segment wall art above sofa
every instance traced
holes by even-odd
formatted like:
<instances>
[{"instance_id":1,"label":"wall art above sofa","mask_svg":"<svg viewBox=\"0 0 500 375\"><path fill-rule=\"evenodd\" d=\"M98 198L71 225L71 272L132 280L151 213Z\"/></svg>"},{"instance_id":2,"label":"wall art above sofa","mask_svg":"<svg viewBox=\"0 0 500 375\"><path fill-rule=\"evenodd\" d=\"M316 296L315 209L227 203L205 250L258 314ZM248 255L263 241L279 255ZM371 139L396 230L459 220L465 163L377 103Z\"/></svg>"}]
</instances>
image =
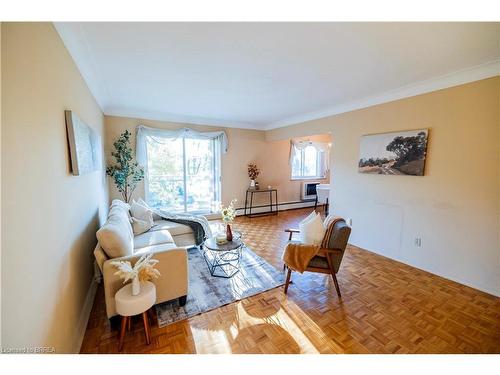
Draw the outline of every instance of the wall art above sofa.
<instances>
[{"instance_id":1,"label":"wall art above sofa","mask_svg":"<svg viewBox=\"0 0 500 375\"><path fill-rule=\"evenodd\" d=\"M65 113L66 125L70 150L71 162L71 167L73 175L81 175L90 173L100 169L101 161L100 153L101 154L100 138L96 131L95 131L76 116L72 110L66 110Z\"/></svg>"}]
</instances>

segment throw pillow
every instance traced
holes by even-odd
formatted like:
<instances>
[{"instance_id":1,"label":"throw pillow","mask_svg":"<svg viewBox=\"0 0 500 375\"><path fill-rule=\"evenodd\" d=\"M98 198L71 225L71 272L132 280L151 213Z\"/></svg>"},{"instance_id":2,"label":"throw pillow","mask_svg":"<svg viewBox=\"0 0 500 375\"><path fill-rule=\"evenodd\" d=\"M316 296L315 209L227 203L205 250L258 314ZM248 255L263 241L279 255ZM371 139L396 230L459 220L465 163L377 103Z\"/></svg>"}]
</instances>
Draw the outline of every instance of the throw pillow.
<instances>
[{"instance_id":1,"label":"throw pillow","mask_svg":"<svg viewBox=\"0 0 500 375\"><path fill-rule=\"evenodd\" d=\"M301 241L306 244L320 245L323 239L325 233L325 229L322 221L320 215L315 213L315 215L311 220L300 222L299 226L301 237Z\"/></svg>"},{"instance_id":2,"label":"throw pillow","mask_svg":"<svg viewBox=\"0 0 500 375\"><path fill-rule=\"evenodd\" d=\"M151 220L152 221L141 220L134 217L132 217L131 220L132 227L133 229L133 233L134 235L138 235L148 231L153 225L153 221Z\"/></svg>"},{"instance_id":3,"label":"throw pillow","mask_svg":"<svg viewBox=\"0 0 500 375\"><path fill-rule=\"evenodd\" d=\"M298 228L300 232L299 236L302 243L303 237L303 231L302 229L306 223L310 222L311 220L315 219L316 215L317 215L316 211L312 211L307 217L300 222L299 223Z\"/></svg>"},{"instance_id":4,"label":"throw pillow","mask_svg":"<svg viewBox=\"0 0 500 375\"><path fill-rule=\"evenodd\" d=\"M299 223L299 229L302 233L301 226L302 226L306 223L312 220L316 217L317 214L316 211L313 211L303 220Z\"/></svg>"},{"instance_id":5,"label":"throw pillow","mask_svg":"<svg viewBox=\"0 0 500 375\"><path fill-rule=\"evenodd\" d=\"M162 217L155 213L153 210L143 199L139 198L137 202L138 203L150 210L152 211L153 220L155 221L158 220L162 220Z\"/></svg>"},{"instance_id":6,"label":"throw pillow","mask_svg":"<svg viewBox=\"0 0 500 375\"><path fill-rule=\"evenodd\" d=\"M132 217L136 218L137 219L149 222L153 222L153 217L152 212L149 208L144 206L138 202L137 202L133 199L130 210Z\"/></svg>"},{"instance_id":7,"label":"throw pillow","mask_svg":"<svg viewBox=\"0 0 500 375\"><path fill-rule=\"evenodd\" d=\"M316 211L312 211L306 218L302 220L299 224L299 226L301 222L302 224L309 221L313 219L318 215Z\"/></svg>"}]
</instances>

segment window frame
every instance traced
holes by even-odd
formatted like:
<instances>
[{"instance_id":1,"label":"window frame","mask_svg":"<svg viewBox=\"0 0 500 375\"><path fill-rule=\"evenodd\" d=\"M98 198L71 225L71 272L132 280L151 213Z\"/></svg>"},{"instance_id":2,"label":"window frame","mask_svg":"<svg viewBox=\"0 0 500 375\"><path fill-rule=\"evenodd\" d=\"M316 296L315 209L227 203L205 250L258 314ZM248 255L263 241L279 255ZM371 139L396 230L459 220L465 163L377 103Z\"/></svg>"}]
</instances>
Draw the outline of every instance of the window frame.
<instances>
[{"instance_id":1,"label":"window frame","mask_svg":"<svg viewBox=\"0 0 500 375\"><path fill-rule=\"evenodd\" d=\"M295 151L300 154L300 167L301 173L298 177L293 175L294 172L293 167L293 161L290 169L290 181L301 180L311 180L326 179L326 170L322 171L323 158L325 158L325 153L319 150L313 146L309 146ZM312 147L316 152L316 174L313 176L304 176L305 164L305 151L307 147Z\"/></svg>"},{"instance_id":2,"label":"window frame","mask_svg":"<svg viewBox=\"0 0 500 375\"><path fill-rule=\"evenodd\" d=\"M206 215L217 213L218 208L217 207L221 200L222 187L221 186L221 161L222 147L218 138L209 139L213 150L213 173L214 195L214 199L212 202L212 206L209 211L201 210L187 210L187 194L184 195L183 210L181 211L173 211L171 212L178 213L199 214ZM195 137L165 137L163 138L177 139L182 138L183 187L184 191L187 192L188 164L186 153L186 139L199 139ZM144 168L144 196L147 203L153 206L155 206L151 200L149 186L149 158L148 141L146 138L146 148L145 146L146 162Z\"/></svg>"}]
</instances>

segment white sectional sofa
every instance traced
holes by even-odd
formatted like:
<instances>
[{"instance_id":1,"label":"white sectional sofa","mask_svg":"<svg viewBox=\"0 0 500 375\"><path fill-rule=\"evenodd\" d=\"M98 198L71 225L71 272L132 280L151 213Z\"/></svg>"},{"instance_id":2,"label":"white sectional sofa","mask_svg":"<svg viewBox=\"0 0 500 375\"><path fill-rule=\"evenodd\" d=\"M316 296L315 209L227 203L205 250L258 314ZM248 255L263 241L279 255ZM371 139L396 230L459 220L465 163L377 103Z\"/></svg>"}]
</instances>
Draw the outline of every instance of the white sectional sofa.
<instances>
[{"instance_id":1,"label":"white sectional sofa","mask_svg":"<svg viewBox=\"0 0 500 375\"><path fill-rule=\"evenodd\" d=\"M185 304L188 291L188 277L187 248L195 245L195 239L191 227L164 220L155 220L152 228L147 232L134 236L130 220L130 215L127 204L119 200L114 200L111 205L107 220L97 233L98 243L95 249L94 254L103 277L107 316L110 318L116 315L114 295L123 285L122 280L115 274L116 268L109 263L114 260L130 261L133 265L144 253L154 253L154 259L158 260L157 268L161 274L159 278L151 281L156 285L157 298L156 303L160 303L178 298L181 305Z\"/></svg>"}]
</instances>

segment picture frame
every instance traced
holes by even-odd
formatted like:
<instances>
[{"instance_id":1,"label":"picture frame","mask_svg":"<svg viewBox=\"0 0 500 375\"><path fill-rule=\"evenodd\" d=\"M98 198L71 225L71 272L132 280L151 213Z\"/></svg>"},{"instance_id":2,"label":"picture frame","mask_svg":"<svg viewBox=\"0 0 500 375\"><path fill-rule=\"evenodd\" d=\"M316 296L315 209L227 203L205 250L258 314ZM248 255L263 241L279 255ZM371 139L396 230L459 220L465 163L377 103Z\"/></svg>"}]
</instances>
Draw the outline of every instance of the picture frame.
<instances>
[{"instance_id":1,"label":"picture frame","mask_svg":"<svg viewBox=\"0 0 500 375\"><path fill-rule=\"evenodd\" d=\"M86 124L71 110L65 110L65 118L70 152L71 166L72 174L76 176L88 174L101 169L101 160L100 156L101 144L100 137L95 130Z\"/></svg>"},{"instance_id":2,"label":"picture frame","mask_svg":"<svg viewBox=\"0 0 500 375\"><path fill-rule=\"evenodd\" d=\"M428 129L411 130L365 135L361 137L360 142L358 169L358 173L392 175L404 175L423 176L425 171L425 166L427 153L428 133Z\"/></svg>"}]
</instances>

